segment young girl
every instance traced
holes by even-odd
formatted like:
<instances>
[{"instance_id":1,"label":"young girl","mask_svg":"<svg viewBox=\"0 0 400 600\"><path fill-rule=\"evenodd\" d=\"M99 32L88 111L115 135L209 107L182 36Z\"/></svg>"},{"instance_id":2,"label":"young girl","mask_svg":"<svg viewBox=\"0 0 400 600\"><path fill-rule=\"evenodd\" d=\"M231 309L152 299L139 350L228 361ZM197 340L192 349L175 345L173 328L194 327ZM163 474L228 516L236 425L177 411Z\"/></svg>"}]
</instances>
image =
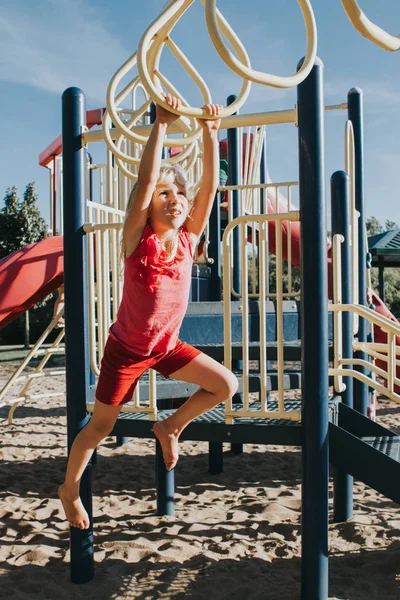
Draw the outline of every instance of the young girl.
<instances>
[{"instance_id":1,"label":"young girl","mask_svg":"<svg viewBox=\"0 0 400 600\"><path fill-rule=\"evenodd\" d=\"M234 374L218 362L178 339L178 334L188 303L194 249L207 223L219 182L219 147L218 138L220 105L209 104L204 107L212 118L198 120L203 130L204 159L203 176L199 190L192 203L183 172L177 167L161 164L162 145L168 126L179 117L157 105L156 119L142 156L137 182L130 196L123 231L123 251L125 259L123 296L116 320L110 330L102 361L93 414L87 426L78 434L71 448L65 480L58 490L69 524L80 529L89 528L89 519L79 496L79 485L82 474L95 448L112 430L122 405L131 399L140 376L151 367L164 376L199 385L200 389L168 419L154 423L153 431L161 445L166 468L170 471L178 461L178 442L181 432L192 420L232 396L237 391L238 383ZM179 99L165 94L168 105L174 109L180 106Z\"/></svg>"}]
</instances>

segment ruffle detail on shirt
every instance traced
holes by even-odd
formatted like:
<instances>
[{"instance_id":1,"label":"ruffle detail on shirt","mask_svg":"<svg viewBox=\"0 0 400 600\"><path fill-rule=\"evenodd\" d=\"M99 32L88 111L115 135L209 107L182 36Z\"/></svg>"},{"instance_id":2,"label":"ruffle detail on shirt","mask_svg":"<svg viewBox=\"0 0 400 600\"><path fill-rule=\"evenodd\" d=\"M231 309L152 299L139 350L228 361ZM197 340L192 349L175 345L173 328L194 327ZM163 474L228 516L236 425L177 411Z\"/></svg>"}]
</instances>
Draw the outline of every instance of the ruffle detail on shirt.
<instances>
[{"instance_id":1,"label":"ruffle detail on shirt","mask_svg":"<svg viewBox=\"0 0 400 600\"><path fill-rule=\"evenodd\" d=\"M160 241L149 225L146 225L145 231L137 249L132 256L132 261L136 270L136 277L142 281L148 291L154 293L159 283L162 276L167 276L173 279L181 279L181 273L174 266L184 258L176 256L172 261L168 260L168 254L163 248ZM182 243L179 243L178 254L182 249ZM180 231L178 236L182 237L182 231Z\"/></svg>"}]
</instances>

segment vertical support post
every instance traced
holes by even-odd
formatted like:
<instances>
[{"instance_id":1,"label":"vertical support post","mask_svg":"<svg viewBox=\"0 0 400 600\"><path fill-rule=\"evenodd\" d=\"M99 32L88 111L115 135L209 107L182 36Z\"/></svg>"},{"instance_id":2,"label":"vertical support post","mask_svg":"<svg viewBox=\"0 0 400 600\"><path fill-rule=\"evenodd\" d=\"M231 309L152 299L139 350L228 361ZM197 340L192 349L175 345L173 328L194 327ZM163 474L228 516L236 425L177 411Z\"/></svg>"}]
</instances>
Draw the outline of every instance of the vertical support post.
<instances>
[{"instance_id":1,"label":"vertical support post","mask_svg":"<svg viewBox=\"0 0 400 600\"><path fill-rule=\"evenodd\" d=\"M219 474L223 472L223 442L209 442L209 473L214 475Z\"/></svg>"},{"instance_id":2,"label":"vertical support post","mask_svg":"<svg viewBox=\"0 0 400 600\"><path fill-rule=\"evenodd\" d=\"M344 235L344 241L341 246L342 298L342 304L352 304L352 290L350 236L349 177L345 171L336 171L331 178L331 198L332 236L339 234ZM353 511L353 477L346 473L335 469L334 474L334 521L339 522L346 521L352 517ZM351 313L345 311L342 315L342 358L352 358L352 341L353 337ZM341 393L342 403L351 408L353 407L353 387L351 378L345 378L346 390ZM348 369L349 365L343 368Z\"/></svg>"},{"instance_id":3,"label":"vertical support post","mask_svg":"<svg viewBox=\"0 0 400 600\"><path fill-rule=\"evenodd\" d=\"M89 167L89 200L93 202L93 169ZM90 377L89 382L90 388L96 384L96 378L94 372L90 368ZM92 155L87 151L87 155L89 166L91 167L93 163ZM96 464L97 458L97 453L95 449L92 458L92 465Z\"/></svg>"},{"instance_id":4,"label":"vertical support post","mask_svg":"<svg viewBox=\"0 0 400 600\"><path fill-rule=\"evenodd\" d=\"M24 342L24 348L29 350L30 346L30 311L26 309L25 314L25 321Z\"/></svg>"},{"instance_id":5,"label":"vertical support post","mask_svg":"<svg viewBox=\"0 0 400 600\"><path fill-rule=\"evenodd\" d=\"M149 111L150 115L150 123L152 124L155 122L156 118L156 105L154 102L150 104L150 109ZM167 148L163 146L162 151L162 155L161 153L162 160L167 160L168 158L169 153Z\"/></svg>"},{"instance_id":6,"label":"vertical support post","mask_svg":"<svg viewBox=\"0 0 400 600\"><path fill-rule=\"evenodd\" d=\"M211 212L209 222L209 244L208 251L209 257L214 261L211 265L211 280L210 301L222 301L221 274L222 259L221 246L221 222L220 193L217 192Z\"/></svg>"},{"instance_id":7,"label":"vertical support post","mask_svg":"<svg viewBox=\"0 0 400 600\"><path fill-rule=\"evenodd\" d=\"M266 141L266 133L264 133L264 136L262 150L260 166L260 184L267 183L267 164ZM268 188L261 188L260 193L260 204L261 214L265 214L267 212L268 192Z\"/></svg>"},{"instance_id":8,"label":"vertical support post","mask_svg":"<svg viewBox=\"0 0 400 600\"><path fill-rule=\"evenodd\" d=\"M378 261L379 283L379 295L383 303L384 301L385 303L385 297L384 276L384 256L378 256Z\"/></svg>"},{"instance_id":9,"label":"vertical support post","mask_svg":"<svg viewBox=\"0 0 400 600\"><path fill-rule=\"evenodd\" d=\"M238 185L240 182L240 171L242 162L239 153L239 132L237 128L227 129L228 163L228 185ZM233 273L232 280L233 288L237 293L241 293L241 276L240 261L241 251L240 228L236 227L233 232ZM240 194L238 190L231 191L230 200L232 204L232 219L238 218L240 212L240 207L239 203ZM243 450L243 444L235 443L230 445L234 454L240 454ZM242 360L238 361L233 361L232 366L238 370L242 370ZM237 98L234 94L227 97L227 106L231 105ZM234 396L241 402L243 397L240 393ZM238 300L238 298L231 296L233 301Z\"/></svg>"},{"instance_id":10,"label":"vertical support post","mask_svg":"<svg viewBox=\"0 0 400 600\"><path fill-rule=\"evenodd\" d=\"M85 171L86 167L85 150L82 146L81 134L86 122L85 96L79 88L71 87L64 92L62 99L63 192L64 204L64 264L65 310L66 367L67 421L68 445L69 451L76 436L87 423L89 418L85 407L90 395L89 383L90 375L89 348L87 261L87 248L83 225L85 221L86 199L85 194L86 178ZM75 583L83 583L91 580L94 576L91 462L89 462L82 476L80 487L80 495L90 520L89 530L70 528L71 570L71 580Z\"/></svg>"},{"instance_id":11,"label":"vertical support post","mask_svg":"<svg viewBox=\"0 0 400 600\"><path fill-rule=\"evenodd\" d=\"M268 172L267 163L266 140L266 131L264 135L263 143L260 166L260 183L267 183L267 176ZM261 188L260 193L260 206L261 214L266 214L268 211L268 188ZM269 252L268 245L268 235L267 237L266 243L267 245L267 268L266 272L267 290L269 289L269 264L268 256ZM270 361L267 360L266 365L268 372L270 368ZM266 391L267 401L270 399L270 392ZM289 264L287 268L292 268Z\"/></svg>"},{"instance_id":12,"label":"vertical support post","mask_svg":"<svg viewBox=\"0 0 400 600\"><path fill-rule=\"evenodd\" d=\"M355 203L356 209L359 213L358 228L358 234L359 246L358 250L359 264L359 305L368 306L367 300L366 265L366 240L365 217L364 184L364 142L363 119L363 94L361 90L357 88L352 88L348 94L348 118L352 121L354 132L355 158ZM367 385L355 379L354 382L354 408L364 415L367 415L367 410L369 403L369 390ZM359 342L366 342L368 335L368 325L366 320L359 316L359 326L357 338ZM354 356L359 359L368 360L366 353L357 351ZM368 369L356 365L355 369L368 376Z\"/></svg>"},{"instance_id":13,"label":"vertical support post","mask_svg":"<svg viewBox=\"0 0 400 600\"><path fill-rule=\"evenodd\" d=\"M241 158L239 155L239 133L237 128L232 128L227 130L228 162L228 185L238 185L240 180L240 172ZM240 253L240 231L238 227L233 231L233 275L232 279L234 291L241 293ZM239 190L233 190L230 196L230 200L232 204L232 219L239 217ZM227 106L231 105L236 99L236 95L230 95L227 100ZM231 298L234 300L237 298Z\"/></svg>"},{"instance_id":14,"label":"vertical support post","mask_svg":"<svg viewBox=\"0 0 400 600\"><path fill-rule=\"evenodd\" d=\"M52 225L53 235L57 235L57 157L55 154L53 157L53 167L52 171L53 183L52 187L53 197L53 221Z\"/></svg>"},{"instance_id":15,"label":"vertical support post","mask_svg":"<svg viewBox=\"0 0 400 600\"><path fill-rule=\"evenodd\" d=\"M328 291L327 287L326 218L324 179L324 111L323 88L323 63L317 58L311 73L298 87L299 180L300 184L301 253L302 300L301 309L302 333L302 395L303 399L302 422L302 458L303 474L302 497L302 600L327 600L328 596Z\"/></svg>"},{"instance_id":16,"label":"vertical support post","mask_svg":"<svg viewBox=\"0 0 400 600\"><path fill-rule=\"evenodd\" d=\"M162 516L166 515L169 516L174 516L174 491L175 487L174 474L174 469L167 471L164 460L161 446L158 440L156 440L156 477L157 499L157 515Z\"/></svg>"}]
</instances>

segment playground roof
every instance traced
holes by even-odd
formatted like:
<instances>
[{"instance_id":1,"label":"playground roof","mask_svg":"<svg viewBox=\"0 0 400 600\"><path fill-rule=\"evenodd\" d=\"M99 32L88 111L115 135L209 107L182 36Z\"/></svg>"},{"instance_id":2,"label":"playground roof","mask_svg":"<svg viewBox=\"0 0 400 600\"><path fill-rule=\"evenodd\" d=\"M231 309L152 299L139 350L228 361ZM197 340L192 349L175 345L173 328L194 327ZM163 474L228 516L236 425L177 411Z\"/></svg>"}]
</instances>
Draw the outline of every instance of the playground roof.
<instances>
[{"instance_id":1,"label":"playground roof","mask_svg":"<svg viewBox=\"0 0 400 600\"><path fill-rule=\"evenodd\" d=\"M378 258L383 257L384 265L390 267L400 267L400 229L395 229L368 237L368 243L369 251L372 256L372 265L375 266L378 264Z\"/></svg>"},{"instance_id":2,"label":"playground roof","mask_svg":"<svg viewBox=\"0 0 400 600\"><path fill-rule=\"evenodd\" d=\"M60 134L39 156L39 165L45 167L55 158L53 157L60 155L62 151L62 137ZM106 109L102 107L101 109L89 110L86 113L86 118L88 130L89 129L96 125L101 125L104 113Z\"/></svg>"}]
</instances>

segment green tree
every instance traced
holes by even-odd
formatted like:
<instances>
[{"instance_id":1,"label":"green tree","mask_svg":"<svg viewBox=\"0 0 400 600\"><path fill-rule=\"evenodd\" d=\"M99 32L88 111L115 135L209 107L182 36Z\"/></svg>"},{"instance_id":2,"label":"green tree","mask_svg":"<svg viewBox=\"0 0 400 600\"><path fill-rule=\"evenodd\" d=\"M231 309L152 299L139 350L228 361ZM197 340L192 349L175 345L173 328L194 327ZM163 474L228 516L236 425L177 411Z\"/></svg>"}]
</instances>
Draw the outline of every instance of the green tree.
<instances>
[{"instance_id":1,"label":"green tree","mask_svg":"<svg viewBox=\"0 0 400 600\"><path fill-rule=\"evenodd\" d=\"M392 268L385 268L384 272L385 302L394 315L400 315L400 269ZM399 226L396 222L386 219L384 228L382 225L375 217L371 217L366 220L367 234L372 235L399 228ZM379 288L379 281L378 268L371 268L371 281L373 289L378 290Z\"/></svg>"},{"instance_id":2,"label":"green tree","mask_svg":"<svg viewBox=\"0 0 400 600\"><path fill-rule=\"evenodd\" d=\"M29 183L26 187L22 203L19 199L16 186L6 189L4 200L4 206L0 211L0 259L24 247L29 244L37 242L46 237L47 231L46 221L42 218L37 202L37 195L34 183ZM5 327L0 333L0 343L17 343L25 339L26 346L29 339L29 328L36 340L50 320L51 308L52 303L47 303L52 295L36 305L33 311L28 311L32 314L30 319L27 313Z\"/></svg>"},{"instance_id":3,"label":"green tree","mask_svg":"<svg viewBox=\"0 0 400 600\"><path fill-rule=\"evenodd\" d=\"M7 188L4 200L4 207L0 212L0 259L21 247L15 244L19 234L19 227L18 218L20 206L17 189L16 187Z\"/></svg>"},{"instance_id":4,"label":"green tree","mask_svg":"<svg viewBox=\"0 0 400 600\"><path fill-rule=\"evenodd\" d=\"M385 268L384 273L385 303L394 315L400 316L400 269L396 268ZM374 267L371 270L371 279L372 287L375 291L379 289L379 279L378 268Z\"/></svg>"},{"instance_id":5,"label":"green tree","mask_svg":"<svg viewBox=\"0 0 400 600\"><path fill-rule=\"evenodd\" d=\"M16 186L7 189L4 199L4 207L0 211L0 259L28 244L38 242L46 236L47 230L47 226L45 221L40 214L39 208L37 205L37 195L34 183L29 183L25 189L23 201L19 200Z\"/></svg>"},{"instance_id":6,"label":"green tree","mask_svg":"<svg viewBox=\"0 0 400 600\"><path fill-rule=\"evenodd\" d=\"M400 228L398 224L395 222L390 220L386 220L385 223L385 225L386 231L390 231L395 229L399 229Z\"/></svg>"},{"instance_id":7,"label":"green tree","mask_svg":"<svg viewBox=\"0 0 400 600\"><path fill-rule=\"evenodd\" d=\"M367 235L370 236L378 234L383 232L385 230L384 229L379 221L376 217L373 216L366 219L366 225Z\"/></svg>"}]
</instances>

